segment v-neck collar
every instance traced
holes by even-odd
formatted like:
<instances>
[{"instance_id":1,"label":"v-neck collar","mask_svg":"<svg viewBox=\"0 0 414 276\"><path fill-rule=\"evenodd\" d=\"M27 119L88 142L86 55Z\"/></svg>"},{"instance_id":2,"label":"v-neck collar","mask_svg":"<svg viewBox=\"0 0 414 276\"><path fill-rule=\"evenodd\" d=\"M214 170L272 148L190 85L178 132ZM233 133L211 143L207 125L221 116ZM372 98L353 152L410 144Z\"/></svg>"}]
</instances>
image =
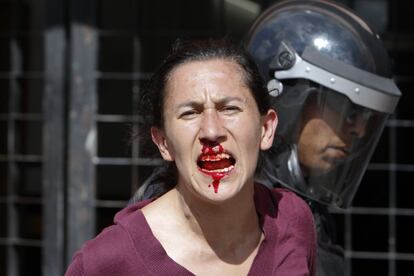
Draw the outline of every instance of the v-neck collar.
<instances>
[{"instance_id":1,"label":"v-neck collar","mask_svg":"<svg viewBox=\"0 0 414 276\"><path fill-rule=\"evenodd\" d=\"M148 271L152 272L155 275L159 275L169 271L173 272L178 275L195 275L176 262L168 256L165 250L153 234L151 229L145 217L140 209L139 209L132 215L127 217L126 220L121 220L119 224L129 224L125 228L129 233L137 253L141 258ZM270 190L261 184L255 184L254 199L256 210L259 215L259 221L265 236L260 245L257 254L254 259L248 275L270 275L273 269L272 260L269 256L272 252L276 242L275 222L277 211L277 205L275 202ZM140 204L139 208L143 207L151 201Z\"/></svg>"}]
</instances>

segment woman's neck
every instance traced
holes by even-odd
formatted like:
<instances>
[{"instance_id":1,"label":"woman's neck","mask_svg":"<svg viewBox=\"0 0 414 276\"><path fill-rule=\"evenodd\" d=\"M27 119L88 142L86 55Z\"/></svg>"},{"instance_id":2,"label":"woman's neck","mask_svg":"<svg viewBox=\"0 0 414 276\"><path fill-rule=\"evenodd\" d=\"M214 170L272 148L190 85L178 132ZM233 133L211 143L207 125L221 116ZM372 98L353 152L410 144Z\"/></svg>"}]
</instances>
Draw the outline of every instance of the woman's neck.
<instances>
[{"instance_id":1,"label":"woman's neck","mask_svg":"<svg viewBox=\"0 0 414 276\"><path fill-rule=\"evenodd\" d=\"M261 230L254 202L254 184L241 191L233 198L220 203L205 202L192 196L188 196L178 188L175 188L143 208L142 211L154 235L167 253L174 261L196 274L202 275L204 271L211 271L212 266L217 270L215 274L247 274L256 255L260 244L264 237Z\"/></svg>"},{"instance_id":2,"label":"woman's neck","mask_svg":"<svg viewBox=\"0 0 414 276\"><path fill-rule=\"evenodd\" d=\"M188 229L190 231L201 239L203 239L216 251L234 250L236 246L241 246L251 238L255 240L259 238L261 233L258 216L255 208L254 197L254 185L245 185L241 191L235 196L223 202L215 203L200 200L193 195L189 195L187 189L180 189L180 185L171 191L171 196L176 198L174 204L177 217L182 215L182 221Z\"/></svg>"}]
</instances>

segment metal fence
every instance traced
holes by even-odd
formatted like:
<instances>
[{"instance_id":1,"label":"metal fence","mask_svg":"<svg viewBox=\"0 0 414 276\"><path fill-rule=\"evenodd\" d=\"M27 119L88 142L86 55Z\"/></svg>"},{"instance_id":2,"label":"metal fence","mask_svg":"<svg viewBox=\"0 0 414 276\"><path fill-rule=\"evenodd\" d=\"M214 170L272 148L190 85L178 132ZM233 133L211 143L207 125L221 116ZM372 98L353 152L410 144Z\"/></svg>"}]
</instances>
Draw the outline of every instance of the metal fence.
<instances>
[{"instance_id":1,"label":"metal fence","mask_svg":"<svg viewBox=\"0 0 414 276\"><path fill-rule=\"evenodd\" d=\"M253 20L271 1L225 0L194 1L188 0L161 1L109 0L0 0L0 275L62 275L73 253L86 240L111 223L114 213L123 207L139 185L161 161L152 157L152 150L139 139L130 140L132 126L139 121L141 115L134 104L152 71L177 37L198 38L227 35L240 40ZM344 212L335 212L338 228L338 237L346 251L348 275L408 275L414 268L414 206L411 196L414 189L410 183L414 170L410 143L414 138L414 114L411 107L414 100L409 91L413 86L414 40L408 1L378 1L361 0L342 2L356 9L378 27L395 62L396 80L403 93L397 112L388 123L351 209Z\"/></svg>"}]
</instances>

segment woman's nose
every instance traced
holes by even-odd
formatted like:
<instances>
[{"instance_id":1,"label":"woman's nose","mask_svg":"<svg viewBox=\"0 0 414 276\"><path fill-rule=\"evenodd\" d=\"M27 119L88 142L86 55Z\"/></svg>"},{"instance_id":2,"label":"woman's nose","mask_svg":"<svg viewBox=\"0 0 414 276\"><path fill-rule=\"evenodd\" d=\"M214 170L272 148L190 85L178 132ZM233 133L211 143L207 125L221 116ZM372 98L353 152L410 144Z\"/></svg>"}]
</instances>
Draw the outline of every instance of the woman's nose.
<instances>
[{"instance_id":1,"label":"woman's nose","mask_svg":"<svg viewBox=\"0 0 414 276\"><path fill-rule=\"evenodd\" d=\"M218 113L218 111L214 109L208 109L204 111L203 118L201 122L200 131L200 140L206 140L210 142L222 142L222 141L226 134L222 119Z\"/></svg>"}]
</instances>

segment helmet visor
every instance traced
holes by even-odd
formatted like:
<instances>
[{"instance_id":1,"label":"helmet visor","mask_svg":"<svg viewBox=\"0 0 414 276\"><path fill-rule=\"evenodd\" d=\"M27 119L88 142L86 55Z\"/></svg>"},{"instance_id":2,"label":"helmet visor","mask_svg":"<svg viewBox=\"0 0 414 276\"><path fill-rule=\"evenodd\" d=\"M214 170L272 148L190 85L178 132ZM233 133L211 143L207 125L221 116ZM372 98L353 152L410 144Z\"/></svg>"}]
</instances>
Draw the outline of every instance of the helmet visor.
<instances>
[{"instance_id":1,"label":"helmet visor","mask_svg":"<svg viewBox=\"0 0 414 276\"><path fill-rule=\"evenodd\" d=\"M344 95L320 85L310 88L309 95L303 107L301 117L294 134L296 143L294 145L296 157L290 160L288 168L294 174L300 171L301 177L296 176L295 189L309 197L322 203L338 207L348 207L351 202L379 138L388 115L354 104Z\"/></svg>"}]
</instances>

